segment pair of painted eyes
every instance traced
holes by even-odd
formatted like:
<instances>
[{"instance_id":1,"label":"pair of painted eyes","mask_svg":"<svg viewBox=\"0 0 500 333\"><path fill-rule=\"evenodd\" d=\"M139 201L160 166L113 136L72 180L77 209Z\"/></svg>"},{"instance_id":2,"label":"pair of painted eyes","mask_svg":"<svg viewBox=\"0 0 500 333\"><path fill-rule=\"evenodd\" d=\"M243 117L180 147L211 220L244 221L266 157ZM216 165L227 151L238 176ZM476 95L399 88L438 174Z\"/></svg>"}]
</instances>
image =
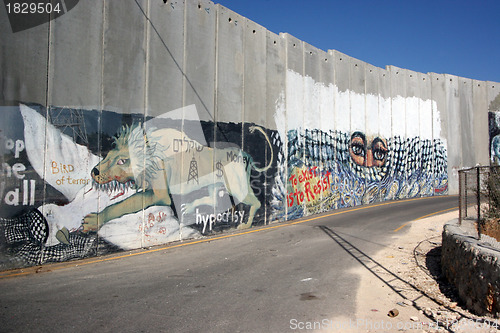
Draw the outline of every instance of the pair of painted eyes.
<instances>
[{"instance_id":1,"label":"pair of painted eyes","mask_svg":"<svg viewBox=\"0 0 500 333\"><path fill-rule=\"evenodd\" d=\"M130 159L120 159L117 161L117 165L122 165L126 164L129 160Z\"/></svg>"},{"instance_id":2,"label":"pair of painted eyes","mask_svg":"<svg viewBox=\"0 0 500 333\"><path fill-rule=\"evenodd\" d=\"M372 151L373 157L375 160L382 161L384 160L387 154L387 149L384 147L382 142L378 142L374 144L373 144L371 149ZM366 148L364 144L365 143L355 142L351 142L351 147L353 154L362 157L366 157Z\"/></svg>"}]
</instances>

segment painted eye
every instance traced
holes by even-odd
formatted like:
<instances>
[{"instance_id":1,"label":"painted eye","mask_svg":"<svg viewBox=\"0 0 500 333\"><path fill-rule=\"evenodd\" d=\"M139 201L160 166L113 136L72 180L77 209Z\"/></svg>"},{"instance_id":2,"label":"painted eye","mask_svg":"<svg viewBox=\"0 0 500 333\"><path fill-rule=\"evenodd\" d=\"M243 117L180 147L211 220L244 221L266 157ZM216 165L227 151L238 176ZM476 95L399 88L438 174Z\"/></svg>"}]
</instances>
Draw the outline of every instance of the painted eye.
<instances>
[{"instance_id":1,"label":"painted eye","mask_svg":"<svg viewBox=\"0 0 500 333\"><path fill-rule=\"evenodd\" d=\"M123 165L128 162L128 159L119 159L117 162L118 165Z\"/></svg>"},{"instance_id":2,"label":"painted eye","mask_svg":"<svg viewBox=\"0 0 500 333\"><path fill-rule=\"evenodd\" d=\"M364 150L364 146L356 143L353 143L351 146L352 151L354 155L360 156L364 156L365 154Z\"/></svg>"},{"instance_id":3,"label":"painted eye","mask_svg":"<svg viewBox=\"0 0 500 333\"><path fill-rule=\"evenodd\" d=\"M379 161L383 162L387 155L388 150L383 140L377 137L373 140L372 145L373 159Z\"/></svg>"},{"instance_id":4,"label":"painted eye","mask_svg":"<svg viewBox=\"0 0 500 333\"><path fill-rule=\"evenodd\" d=\"M375 149L373 153L373 156L375 160L383 161L384 160L386 155L386 151L385 151L381 149Z\"/></svg>"}]
</instances>

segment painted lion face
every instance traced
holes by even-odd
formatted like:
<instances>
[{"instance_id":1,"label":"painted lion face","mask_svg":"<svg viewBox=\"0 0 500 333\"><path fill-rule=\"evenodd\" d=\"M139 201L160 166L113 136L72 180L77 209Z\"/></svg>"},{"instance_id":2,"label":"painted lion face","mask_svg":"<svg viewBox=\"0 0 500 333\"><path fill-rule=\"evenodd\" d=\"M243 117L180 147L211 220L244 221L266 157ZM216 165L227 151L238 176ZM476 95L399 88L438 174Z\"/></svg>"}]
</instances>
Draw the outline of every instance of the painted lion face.
<instances>
[{"instance_id":1,"label":"painted lion face","mask_svg":"<svg viewBox=\"0 0 500 333\"><path fill-rule=\"evenodd\" d=\"M115 148L109 152L103 160L92 169L91 176L96 187L113 191L117 189L138 188L149 189L156 173L160 170L160 162L166 158L162 152L164 148L152 134L152 130L146 132L139 124L130 126L123 126L120 132L114 139Z\"/></svg>"},{"instance_id":2,"label":"painted lion face","mask_svg":"<svg viewBox=\"0 0 500 333\"><path fill-rule=\"evenodd\" d=\"M130 182L134 182L134 178L128 149L117 149L115 148L108 153L105 159L94 167L91 173L92 178L96 184L104 184L112 182L117 182L123 184Z\"/></svg>"}]
</instances>

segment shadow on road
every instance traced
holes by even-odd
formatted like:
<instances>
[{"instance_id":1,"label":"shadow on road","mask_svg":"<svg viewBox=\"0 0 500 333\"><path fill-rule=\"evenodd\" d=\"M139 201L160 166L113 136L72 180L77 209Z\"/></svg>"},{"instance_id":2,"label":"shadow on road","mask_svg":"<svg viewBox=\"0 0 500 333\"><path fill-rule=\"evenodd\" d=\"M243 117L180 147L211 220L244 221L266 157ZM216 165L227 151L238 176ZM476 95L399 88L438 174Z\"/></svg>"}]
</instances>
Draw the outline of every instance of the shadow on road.
<instances>
[{"instance_id":1,"label":"shadow on road","mask_svg":"<svg viewBox=\"0 0 500 333\"><path fill-rule=\"evenodd\" d=\"M428 319L434 322L434 318L426 313L423 308L418 305L417 301L424 297L429 299L438 305L442 306L441 302L440 302L433 297L410 282L405 280L385 267L362 251L330 228L326 226L319 226L320 229L332 239L351 256L398 295L405 300L410 301L414 308L421 311ZM446 306L445 307L448 311L457 313L464 318L472 320L474 319ZM450 327L445 324L447 323L438 322L437 324L449 332L453 332ZM434 263L432 275L438 274L434 278L438 277L440 280L442 276L437 272L437 268ZM434 258L437 253L436 251L429 255ZM418 293L415 298L414 293Z\"/></svg>"}]
</instances>

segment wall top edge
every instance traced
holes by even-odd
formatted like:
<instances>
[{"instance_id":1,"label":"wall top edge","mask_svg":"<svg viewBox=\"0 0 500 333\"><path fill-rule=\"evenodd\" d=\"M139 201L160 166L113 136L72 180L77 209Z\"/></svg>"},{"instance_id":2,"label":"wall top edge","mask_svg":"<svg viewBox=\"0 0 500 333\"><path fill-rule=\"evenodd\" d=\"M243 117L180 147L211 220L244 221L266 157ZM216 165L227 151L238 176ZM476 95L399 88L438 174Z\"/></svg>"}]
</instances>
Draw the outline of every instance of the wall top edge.
<instances>
[{"instance_id":1,"label":"wall top edge","mask_svg":"<svg viewBox=\"0 0 500 333\"><path fill-rule=\"evenodd\" d=\"M376 66L367 62L353 57L333 49L323 50L312 45L304 41L303 41L287 32L280 32L279 36L283 38L287 38L297 43L303 43L304 48L307 47L308 51L318 52L318 54L322 52L327 53L333 56L337 53L342 55L344 57L348 57L352 60L361 62L378 68L382 70L390 71L392 67L401 70L405 70L426 75L447 75L460 77L452 74L440 73L442 74L430 72L426 73L414 71L410 69L401 68L393 65L388 65L384 68L382 67ZM245 17L240 15L250 22L254 23L258 25L259 24ZM215 4L222 8L227 8L217 3ZM267 31L271 31L270 30L264 27ZM210 0L206 2L212 3ZM312 47L316 50L311 50ZM482 81L483 82L491 82L489 81ZM468 77L463 79L469 79ZM470 80L475 80L474 78ZM480 81L482 80L478 80L476 81Z\"/></svg>"}]
</instances>

